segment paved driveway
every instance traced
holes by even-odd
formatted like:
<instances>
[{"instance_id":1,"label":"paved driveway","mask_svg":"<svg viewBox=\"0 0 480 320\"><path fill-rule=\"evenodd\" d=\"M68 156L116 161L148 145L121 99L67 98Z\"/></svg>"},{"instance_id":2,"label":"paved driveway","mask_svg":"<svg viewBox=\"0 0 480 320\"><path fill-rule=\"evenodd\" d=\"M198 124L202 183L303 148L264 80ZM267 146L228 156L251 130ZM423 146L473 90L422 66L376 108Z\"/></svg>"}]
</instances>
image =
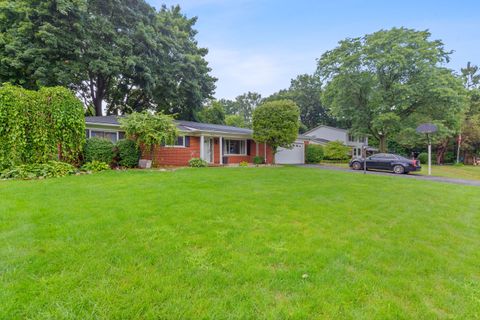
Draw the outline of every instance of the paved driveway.
<instances>
[{"instance_id":1,"label":"paved driveway","mask_svg":"<svg viewBox=\"0 0 480 320\"><path fill-rule=\"evenodd\" d=\"M448 183L465 185L474 186L480 186L480 181L472 180L459 179L439 177L418 175L406 174L399 175L387 172L371 171L367 171L366 174L375 175L388 176L402 178L410 179L423 180ZM353 174L364 174L363 170L353 170L346 168L325 165L306 164L298 166L304 167L321 169L322 170L329 170L349 172Z\"/></svg>"}]
</instances>

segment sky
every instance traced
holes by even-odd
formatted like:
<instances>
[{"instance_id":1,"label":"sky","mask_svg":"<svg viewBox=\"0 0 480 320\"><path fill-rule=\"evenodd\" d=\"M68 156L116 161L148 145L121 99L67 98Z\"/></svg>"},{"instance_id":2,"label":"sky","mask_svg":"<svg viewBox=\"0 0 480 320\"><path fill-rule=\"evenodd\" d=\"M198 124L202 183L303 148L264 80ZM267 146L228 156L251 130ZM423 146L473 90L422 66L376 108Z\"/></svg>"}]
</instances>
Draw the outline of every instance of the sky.
<instances>
[{"instance_id":1,"label":"sky","mask_svg":"<svg viewBox=\"0 0 480 320\"><path fill-rule=\"evenodd\" d=\"M232 98L249 91L259 92L263 97L289 87L291 79L302 73L313 73L316 68L316 60L327 50L333 49L339 41L346 38L357 37L383 29L389 29L393 27L404 27L422 30L428 29L432 34L432 39L442 39L447 50L454 50L451 61L447 66L457 71L469 61L475 64L480 64L480 20L478 16L480 9L480 1L408 0L347 0L317 1L299 0L293 1L275 0L145 0L155 7L160 8L162 4L169 6L179 4L186 17L198 17L195 27L198 31L197 39L200 46L210 49L207 59L212 70L211 74L218 78L215 98Z\"/></svg>"}]
</instances>

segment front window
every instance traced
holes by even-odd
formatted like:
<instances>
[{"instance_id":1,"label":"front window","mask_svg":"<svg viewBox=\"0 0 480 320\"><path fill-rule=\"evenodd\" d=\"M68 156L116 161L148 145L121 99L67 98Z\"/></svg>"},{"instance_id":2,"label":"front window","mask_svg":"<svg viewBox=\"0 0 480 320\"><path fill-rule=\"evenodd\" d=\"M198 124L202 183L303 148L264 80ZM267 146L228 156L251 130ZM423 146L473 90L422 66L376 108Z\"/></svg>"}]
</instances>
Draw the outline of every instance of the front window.
<instances>
[{"instance_id":1,"label":"front window","mask_svg":"<svg viewBox=\"0 0 480 320\"><path fill-rule=\"evenodd\" d=\"M117 142L118 139L117 132L112 131L94 130L90 130L90 138L96 137L112 141L113 142Z\"/></svg>"},{"instance_id":2,"label":"front window","mask_svg":"<svg viewBox=\"0 0 480 320\"><path fill-rule=\"evenodd\" d=\"M223 153L226 155L246 155L246 140L237 140L226 139L223 143Z\"/></svg>"},{"instance_id":3,"label":"front window","mask_svg":"<svg viewBox=\"0 0 480 320\"><path fill-rule=\"evenodd\" d=\"M167 145L167 147L185 147L185 137L183 136L178 136L175 140L174 144L172 145Z\"/></svg>"}]
</instances>

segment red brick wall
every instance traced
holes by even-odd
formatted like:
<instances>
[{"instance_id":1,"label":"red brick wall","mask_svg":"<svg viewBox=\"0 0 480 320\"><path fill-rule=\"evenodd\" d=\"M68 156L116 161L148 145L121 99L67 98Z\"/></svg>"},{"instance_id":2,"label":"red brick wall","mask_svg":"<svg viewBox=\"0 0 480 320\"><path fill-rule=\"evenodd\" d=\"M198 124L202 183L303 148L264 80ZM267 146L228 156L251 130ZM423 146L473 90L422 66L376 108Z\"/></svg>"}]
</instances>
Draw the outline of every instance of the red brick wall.
<instances>
[{"instance_id":1,"label":"red brick wall","mask_svg":"<svg viewBox=\"0 0 480 320\"><path fill-rule=\"evenodd\" d=\"M190 136L190 147L166 147L158 146L154 148L154 166L188 166L188 161L192 158L200 158L200 137ZM242 156L228 156L227 164L237 164L243 161L251 163L256 155L256 143L251 139L250 146L250 155ZM214 138L213 153L214 151L214 164L220 164L219 143L219 138ZM273 156L271 148L267 145L267 163L272 163ZM264 149L264 144L260 142L258 155L265 158ZM142 151L142 158L151 159L149 152Z\"/></svg>"},{"instance_id":2,"label":"red brick wall","mask_svg":"<svg viewBox=\"0 0 480 320\"><path fill-rule=\"evenodd\" d=\"M154 166L188 166L188 161L192 158L200 158L200 138L191 136L190 139L190 147L170 147L158 146L154 148ZM150 153L143 151L142 153L143 157L147 159L151 159Z\"/></svg>"}]
</instances>

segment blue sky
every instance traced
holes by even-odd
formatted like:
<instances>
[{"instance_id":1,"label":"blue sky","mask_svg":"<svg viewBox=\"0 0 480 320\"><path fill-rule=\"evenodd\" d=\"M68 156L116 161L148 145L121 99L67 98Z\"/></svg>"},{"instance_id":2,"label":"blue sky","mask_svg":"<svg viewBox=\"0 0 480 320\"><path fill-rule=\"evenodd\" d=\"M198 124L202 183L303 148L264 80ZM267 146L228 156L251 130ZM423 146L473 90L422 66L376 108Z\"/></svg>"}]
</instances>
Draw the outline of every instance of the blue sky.
<instances>
[{"instance_id":1,"label":"blue sky","mask_svg":"<svg viewBox=\"0 0 480 320\"><path fill-rule=\"evenodd\" d=\"M324 51L334 48L339 40L349 37L356 37L382 29L401 26L423 30L429 28L434 38L443 40L447 49L455 51L449 67L458 71L468 60L480 65L480 24L478 16L480 9L480 1L408 0L387 1L359 0L314 1L300 0L295 1L275 0L146 0L152 5L158 8L163 4L170 5L179 4L188 17L198 16L196 28L199 32L197 38L200 45L209 49L208 60L212 69L212 74L218 78L216 94L216 98L232 98L248 91L256 91L265 96L289 86L290 80L300 73L312 73L316 66L316 60Z\"/></svg>"}]
</instances>

